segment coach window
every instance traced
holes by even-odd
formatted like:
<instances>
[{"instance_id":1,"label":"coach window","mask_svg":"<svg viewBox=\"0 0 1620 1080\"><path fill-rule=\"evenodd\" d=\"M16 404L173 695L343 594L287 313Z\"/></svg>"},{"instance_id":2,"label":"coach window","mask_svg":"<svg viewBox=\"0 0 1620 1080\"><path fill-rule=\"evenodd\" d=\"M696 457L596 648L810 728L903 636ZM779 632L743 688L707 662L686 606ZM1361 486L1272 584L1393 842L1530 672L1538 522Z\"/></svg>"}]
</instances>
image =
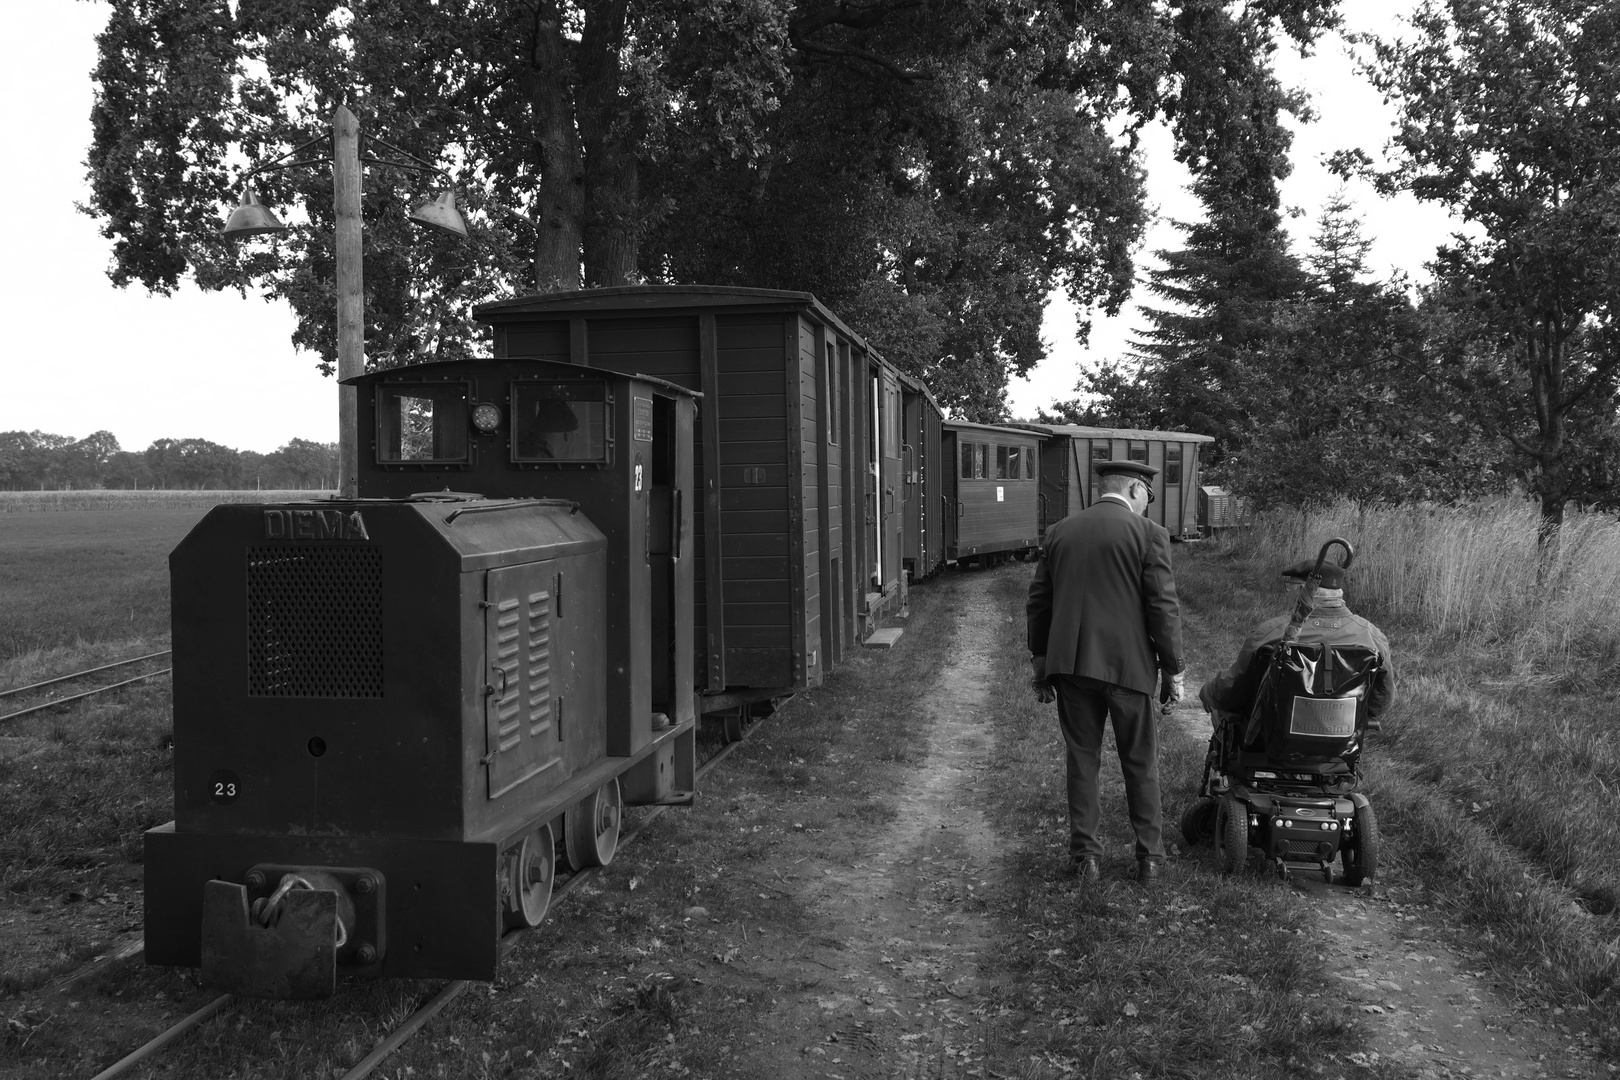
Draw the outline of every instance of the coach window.
<instances>
[{"instance_id":1,"label":"coach window","mask_svg":"<svg viewBox=\"0 0 1620 1080\"><path fill-rule=\"evenodd\" d=\"M606 384L600 381L565 382L521 381L513 385L513 459L522 462L604 463L608 460L607 448L612 436L608 419Z\"/></svg>"},{"instance_id":2,"label":"coach window","mask_svg":"<svg viewBox=\"0 0 1620 1080\"><path fill-rule=\"evenodd\" d=\"M468 416L468 393L466 384L386 385L379 388L377 394L377 456L381 463L465 462L469 460Z\"/></svg>"},{"instance_id":3,"label":"coach window","mask_svg":"<svg viewBox=\"0 0 1620 1080\"><path fill-rule=\"evenodd\" d=\"M975 444L975 479L988 479L987 459L988 455L988 444Z\"/></svg>"},{"instance_id":4,"label":"coach window","mask_svg":"<svg viewBox=\"0 0 1620 1080\"><path fill-rule=\"evenodd\" d=\"M1009 447L998 445L996 449L996 467L995 478L1003 480L1008 479Z\"/></svg>"},{"instance_id":5,"label":"coach window","mask_svg":"<svg viewBox=\"0 0 1620 1080\"><path fill-rule=\"evenodd\" d=\"M1111 443L1106 440L1093 440L1090 445L1090 470L1091 496L1093 501L1100 496L1099 479L1097 468L1100 463L1112 460L1112 454Z\"/></svg>"},{"instance_id":6,"label":"coach window","mask_svg":"<svg viewBox=\"0 0 1620 1080\"><path fill-rule=\"evenodd\" d=\"M1146 442L1136 442L1134 441L1129 443L1128 454L1129 460L1144 463L1148 461L1148 450Z\"/></svg>"},{"instance_id":7,"label":"coach window","mask_svg":"<svg viewBox=\"0 0 1620 1080\"><path fill-rule=\"evenodd\" d=\"M974 448L972 444L964 441L960 444L961 454L961 470L960 474L962 478L973 478L973 470Z\"/></svg>"},{"instance_id":8,"label":"coach window","mask_svg":"<svg viewBox=\"0 0 1620 1080\"><path fill-rule=\"evenodd\" d=\"M1179 485L1181 481L1182 455L1182 445L1178 443L1169 443L1166 447L1166 463L1165 472L1167 485Z\"/></svg>"}]
</instances>

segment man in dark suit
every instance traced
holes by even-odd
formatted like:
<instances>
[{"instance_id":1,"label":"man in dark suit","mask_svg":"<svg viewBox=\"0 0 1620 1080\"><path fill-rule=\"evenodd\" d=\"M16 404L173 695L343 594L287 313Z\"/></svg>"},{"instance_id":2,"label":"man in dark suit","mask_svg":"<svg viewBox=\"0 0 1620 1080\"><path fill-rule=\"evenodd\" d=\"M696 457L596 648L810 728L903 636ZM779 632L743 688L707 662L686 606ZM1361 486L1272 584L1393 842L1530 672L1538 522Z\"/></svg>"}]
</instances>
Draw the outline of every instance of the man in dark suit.
<instances>
[{"instance_id":1,"label":"man in dark suit","mask_svg":"<svg viewBox=\"0 0 1620 1080\"><path fill-rule=\"evenodd\" d=\"M1158 469L1127 459L1097 465L1102 493L1092 505L1048 528L1027 603L1027 628L1033 668L1032 685L1042 703L1056 699L1066 746L1071 853L1064 872L1094 882L1100 875L1102 847L1096 835L1100 811L1098 780L1104 723L1112 719L1136 842L1139 881L1148 884L1160 877L1164 855L1156 734L1151 698L1156 686L1167 708L1183 694L1180 612L1170 560L1168 530L1142 516L1153 497L1151 483Z\"/></svg>"}]
</instances>

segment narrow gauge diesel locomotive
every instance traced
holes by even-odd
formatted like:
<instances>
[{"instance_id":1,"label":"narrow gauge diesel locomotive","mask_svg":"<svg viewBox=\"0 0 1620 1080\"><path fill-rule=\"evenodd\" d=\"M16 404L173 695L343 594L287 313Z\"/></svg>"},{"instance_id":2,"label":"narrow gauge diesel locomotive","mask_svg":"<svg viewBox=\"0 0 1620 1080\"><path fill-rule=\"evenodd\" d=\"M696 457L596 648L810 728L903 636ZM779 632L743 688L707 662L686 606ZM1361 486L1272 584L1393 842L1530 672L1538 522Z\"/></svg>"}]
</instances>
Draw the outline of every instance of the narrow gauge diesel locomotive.
<instances>
[{"instance_id":1,"label":"narrow gauge diesel locomotive","mask_svg":"<svg viewBox=\"0 0 1620 1080\"><path fill-rule=\"evenodd\" d=\"M550 899L557 836L575 867L604 864L614 856L622 804L689 804L693 788L695 704L692 680L692 435L697 395L668 383L561 364L484 362L424 365L360 377L361 498L293 504L217 506L171 554L176 820L146 834L145 952L150 963L201 966L206 983L242 995L288 998L331 995L338 974L493 979L505 935L540 922Z\"/></svg>"}]
</instances>

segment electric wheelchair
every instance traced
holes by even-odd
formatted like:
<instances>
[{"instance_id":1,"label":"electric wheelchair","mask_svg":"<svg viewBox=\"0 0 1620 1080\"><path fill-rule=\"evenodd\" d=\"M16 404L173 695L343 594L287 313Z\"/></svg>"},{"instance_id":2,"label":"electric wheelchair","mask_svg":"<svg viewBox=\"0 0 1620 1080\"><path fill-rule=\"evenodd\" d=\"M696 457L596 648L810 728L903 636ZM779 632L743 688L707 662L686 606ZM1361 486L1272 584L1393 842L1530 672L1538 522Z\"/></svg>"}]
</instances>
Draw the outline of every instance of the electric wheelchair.
<instances>
[{"instance_id":1,"label":"electric wheelchair","mask_svg":"<svg viewBox=\"0 0 1620 1080\"><path fill-rule=\"evenodd\" d=\"M1250 846L1261 850L1284 879L1297 867L1311 867L1332 883L1334 860L1342 862L1342 883L1359 887L1377 872L1378 834L1373 806L1359 788L1359 761L1368 729L1367 699L1381 662L1375 649L1298 641L1299 629L1311 611L1320 570L1331 546L1344 547L1346 569L1354 555L1349 543L1336 537L1321 548L1315 573L1301 587L1294 614L1280 641L1260 647L1239 685L1251 707L1248 715L1217 713L1198 801L1181 817L1182 834L1190 845L1214 841L1222 873L1232 874L1245 867Z\"/></svg>"}]
</instances>

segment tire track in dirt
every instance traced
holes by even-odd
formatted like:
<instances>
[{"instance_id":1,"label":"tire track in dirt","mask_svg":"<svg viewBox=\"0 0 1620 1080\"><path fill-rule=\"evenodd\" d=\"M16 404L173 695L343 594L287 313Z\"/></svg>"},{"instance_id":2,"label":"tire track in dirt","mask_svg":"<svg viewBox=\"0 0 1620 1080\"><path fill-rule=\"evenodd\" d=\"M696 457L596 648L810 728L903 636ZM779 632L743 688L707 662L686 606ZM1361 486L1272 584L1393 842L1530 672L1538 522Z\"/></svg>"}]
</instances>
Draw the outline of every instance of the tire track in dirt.
<instances>
[{"instance_id":1,"label":"tire track in dirt","mask_svg":"<svg viewBox=\"0 0 1620 1080\"><path fill-rule=\"evenodd\" d=\"M992 740L987 722L988 678L1000 614L989 601L988 576L966 575L959 581L951 665L917 707L928 717L928 759L904 773L893 796L897 813L888 827L852 847L854 862L823 858L797 897L815 911L816 925L795 953L779 957L782 973L798 973L805 992L779 998L764 1023L782 1039L798 1043L798 1054L760 1057L760 1073L777 1079L874 1077L942 1080L989 1075L984 1062L996 1052L984 1039L988 1012L979 964L992 945L994 926L980 897L998 872L999 848L977 800Z\"/></svg>"}]
</instances>

